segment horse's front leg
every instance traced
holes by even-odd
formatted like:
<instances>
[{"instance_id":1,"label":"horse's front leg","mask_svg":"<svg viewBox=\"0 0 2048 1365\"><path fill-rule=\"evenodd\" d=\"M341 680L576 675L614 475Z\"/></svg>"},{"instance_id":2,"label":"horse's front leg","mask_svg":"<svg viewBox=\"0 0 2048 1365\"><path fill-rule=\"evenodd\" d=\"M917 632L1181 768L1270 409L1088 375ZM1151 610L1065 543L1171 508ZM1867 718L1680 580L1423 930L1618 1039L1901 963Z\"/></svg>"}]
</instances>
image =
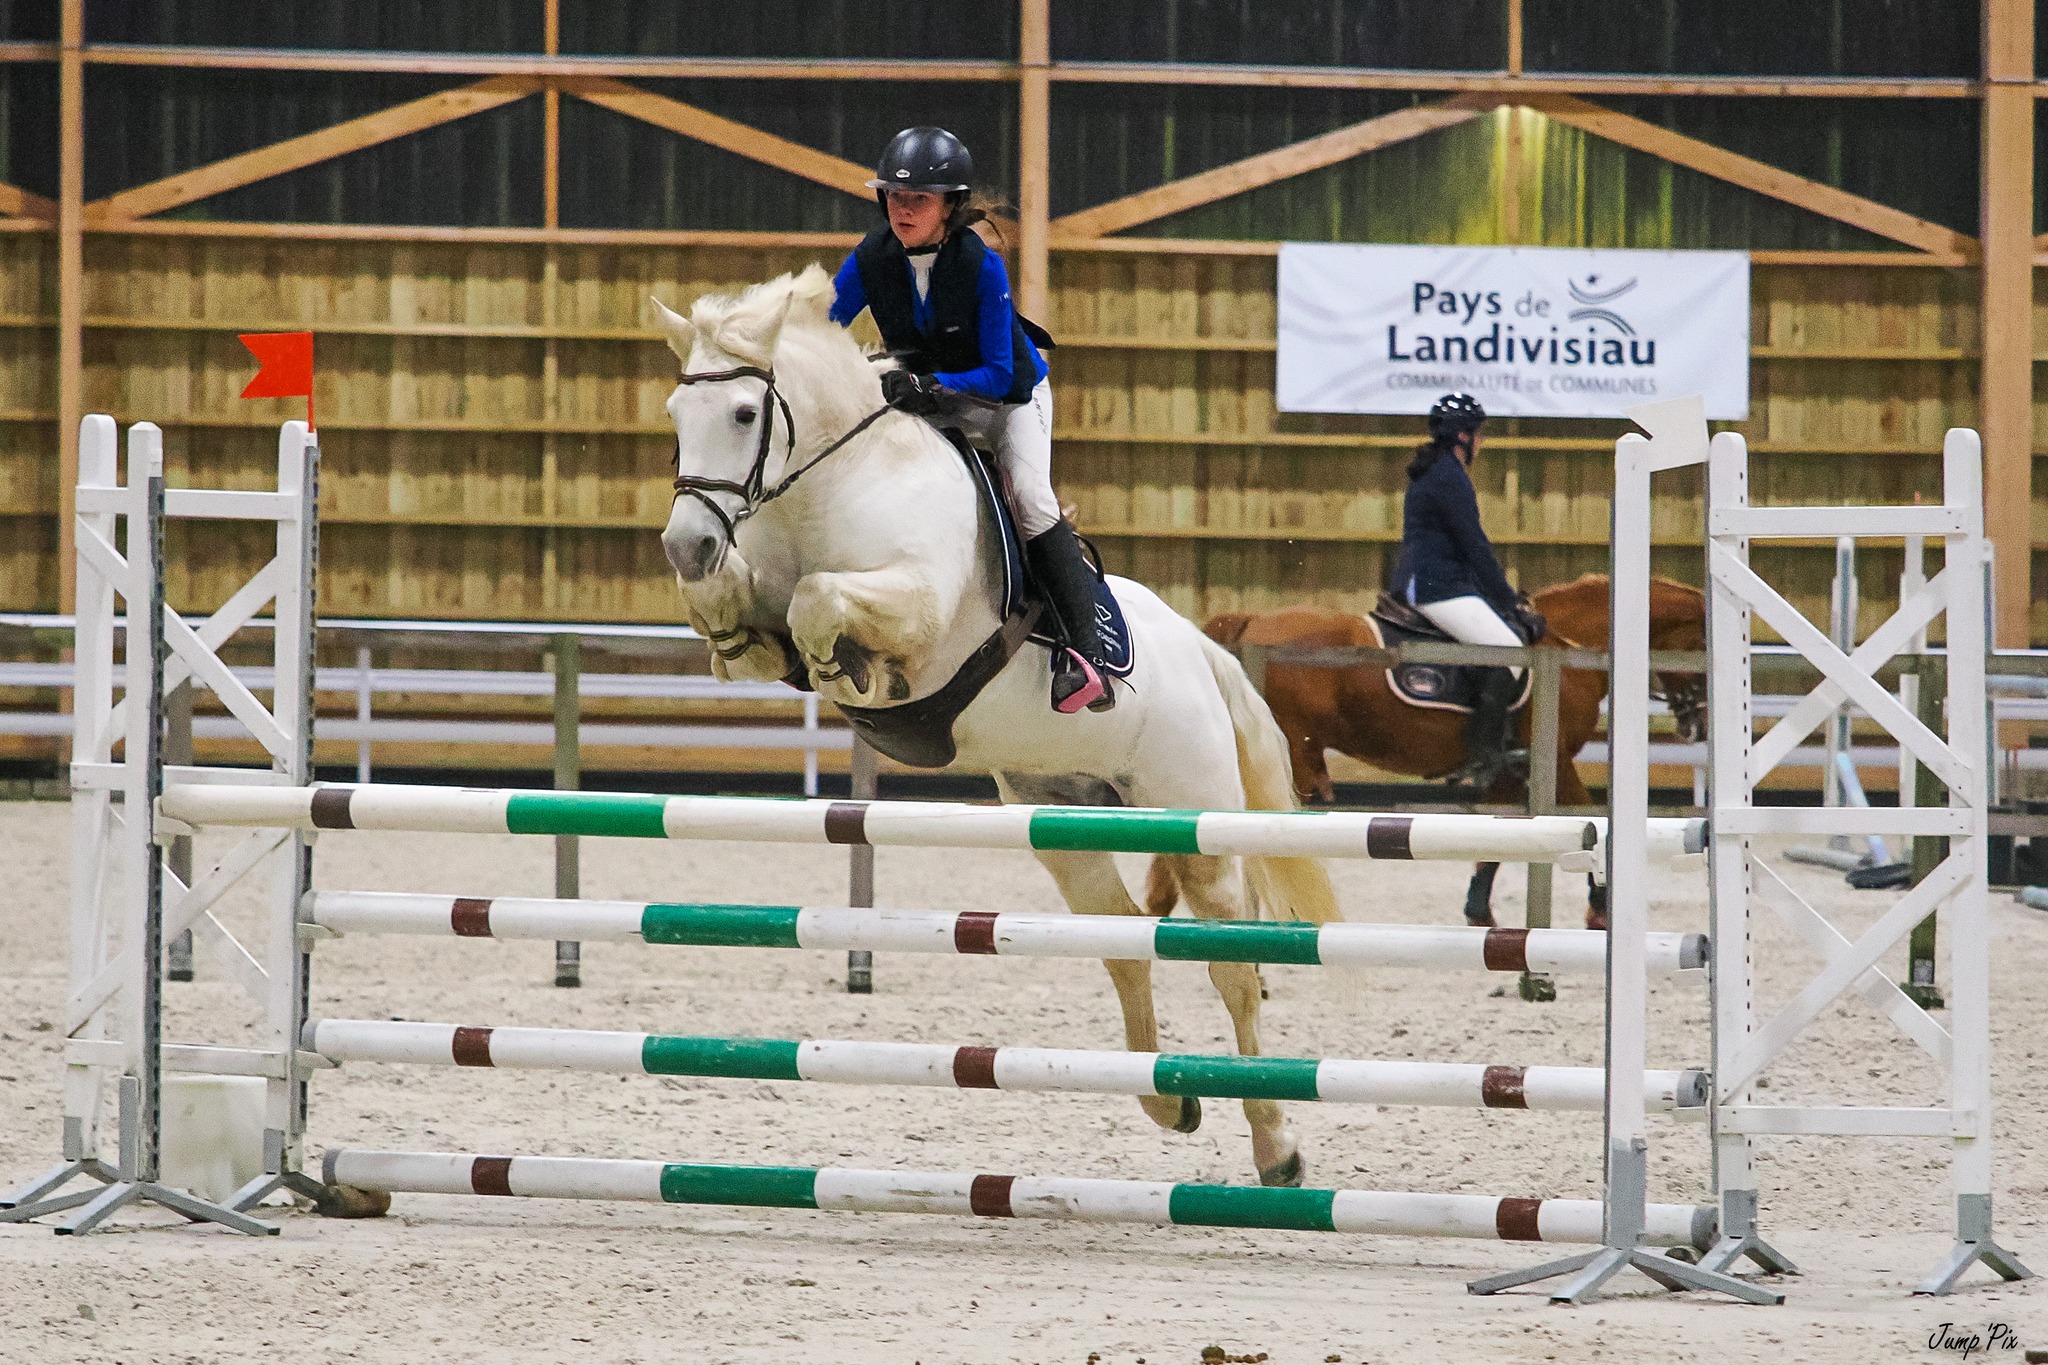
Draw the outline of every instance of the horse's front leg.
<instances>
[{"instance_id":1,"label":"horse's front leg","mask_svg":"<svg viewBox=\"0 0 2048 1365\"><path fill-rule=\"evenodd\" d=\"M1194 915L1209 919L1243 919L1247 912L1241 870L1236 858L1177 855L1167 858ZM1277 1100L1247 1097L1242 1104L1251 1131L1256 1170L1263 1185L1300 1185L1304 1174L1297 1141ZM1231 1017L1238 1054L1247 1057L1262 1055L1258 1027L1262 988L1257 968L1250 963L1217 961L1209 965L1211 980Z\"/></svg>"},{"instance_id":2,"label":"horse's front leg","mask_svg":"<svg viewBox=\"0 0 2048 1365\"><path fill-rule=\"evenodd\" d=\"M1052 876L1067 904L1075 913L1137 915L1142 913L1131 898L1111 856L1103 853L1041 851L1034 855ZM1127 1049L1136 1052L1157 1052L1159 1040L1149 960L1110 960L1103 963L1112 981L1124 1019ZM1147 1095L1138 1097L1142 1108L1160 1127L1186 1133L1197 1131L1201 1120L1201 1103L1196 1097Z\"/></svg>"},{"instance_id":3,"label":"horse's front leg","mask_svg":"<svg viewBox=\"0 0 2048 1365\"><path fill-rule=\"evenodd\" d=\"M937 601L926 578L914 571L894 567L860 572L821 572L807 575L797 583L787 617L791 635L822 697L855 707L885 705L910 699L909 660L923 655L939 634Z\"/></svg>"},{"instance_id":4,"label":"horse's front leg","mask_svg":"<svg viewBox=\"0 0 2048 1365\"><path fill-rule=\"evenodd\" d=\"M784 678L796 664L783 642L766 628L752 587L752 575L734 554L724 571L696 582L683 584L685 615L692 627L705 637L711 649L713 674L722 681L774 681Z\"/></svg>"}]
</instances>

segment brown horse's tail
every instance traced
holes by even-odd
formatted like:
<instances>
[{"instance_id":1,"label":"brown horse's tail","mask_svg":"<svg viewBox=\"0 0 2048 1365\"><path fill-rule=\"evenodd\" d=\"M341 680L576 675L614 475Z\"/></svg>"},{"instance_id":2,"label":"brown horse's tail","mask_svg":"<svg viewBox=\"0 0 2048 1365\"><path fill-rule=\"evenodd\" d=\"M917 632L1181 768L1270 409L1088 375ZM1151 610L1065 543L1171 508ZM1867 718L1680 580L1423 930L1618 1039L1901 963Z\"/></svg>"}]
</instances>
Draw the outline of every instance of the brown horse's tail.
<instances>
[{"instance_id":1,"label":"brown horse's tail","mask_svg":"<svg viewBox=\"0 0 2048 1365\"><path fill-rule=\"evenodd\" d=\"M1289 811L1297 808L1289 750L1285 737L1236 659L1218 645L1205 641L1202 649L1231 716L1247 810ZM1255 856L1244 858L1247 885L1256 904L1272 919L1324 923L1342 918L1328 874L1320 862L1311 858ZM1169 914L1179 894L1168 861L1156 858L1149 872L1146 896L1147 910L1156 915Z\"/></svg>"}]
</instances>

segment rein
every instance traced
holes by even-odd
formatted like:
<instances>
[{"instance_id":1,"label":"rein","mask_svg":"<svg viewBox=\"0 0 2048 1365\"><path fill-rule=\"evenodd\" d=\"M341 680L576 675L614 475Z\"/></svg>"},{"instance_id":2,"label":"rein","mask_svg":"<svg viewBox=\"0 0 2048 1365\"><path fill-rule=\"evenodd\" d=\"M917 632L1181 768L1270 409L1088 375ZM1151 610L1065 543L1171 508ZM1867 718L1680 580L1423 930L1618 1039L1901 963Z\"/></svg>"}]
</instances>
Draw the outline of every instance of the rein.
<instances>
[{"instance_id":1,"label":"rein","mask_svg":"<svg viewBox=\"0 0 2048 1365\"><path fill-rule=\"evenodd\" d=\"M678 436L677 453L678 474L673 481L674 496L691 495L708 508L721 525L728 546L735 542L738 526L791 489L803 475L819 465L892 410L886 403L865 417L810 460L789 473L774 486L764 488L766 463L773 444L776 409L780 410L785 428L786 459L794 456L796 436L793 415L770 370L752 366L741 366L722 371L681 374L679 384L716 383L754 377L764 382L766 400L754 460L744 482L681 474L682 449ZM738 512L730 513L712 494L734 494L741 500Z\"/></svg>"}]
</instances>

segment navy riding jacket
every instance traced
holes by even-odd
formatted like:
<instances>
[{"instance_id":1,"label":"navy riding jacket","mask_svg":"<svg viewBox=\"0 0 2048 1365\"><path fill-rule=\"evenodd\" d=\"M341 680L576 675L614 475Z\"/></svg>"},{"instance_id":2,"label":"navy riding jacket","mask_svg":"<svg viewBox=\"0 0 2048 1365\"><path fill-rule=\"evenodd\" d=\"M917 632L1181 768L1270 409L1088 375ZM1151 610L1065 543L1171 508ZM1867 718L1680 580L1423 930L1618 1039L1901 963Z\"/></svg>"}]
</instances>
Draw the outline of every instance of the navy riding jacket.
<instances>
[{"instance_id":1,"label":"navy riding jacket","mask_svg":"<svg viewBox=\"0 0 2048 1365\"><path fill-rule=\"evenodd\" d=\"M1454 454L1445 449L1426 463L1419 459L1412 467L1403 512L1403 543L1391 589L1399 599L1419 605L1477 594L1500 612L1510 608L1516 596L1484 531L1468 470Z\"/></svg>"}]
</instances>

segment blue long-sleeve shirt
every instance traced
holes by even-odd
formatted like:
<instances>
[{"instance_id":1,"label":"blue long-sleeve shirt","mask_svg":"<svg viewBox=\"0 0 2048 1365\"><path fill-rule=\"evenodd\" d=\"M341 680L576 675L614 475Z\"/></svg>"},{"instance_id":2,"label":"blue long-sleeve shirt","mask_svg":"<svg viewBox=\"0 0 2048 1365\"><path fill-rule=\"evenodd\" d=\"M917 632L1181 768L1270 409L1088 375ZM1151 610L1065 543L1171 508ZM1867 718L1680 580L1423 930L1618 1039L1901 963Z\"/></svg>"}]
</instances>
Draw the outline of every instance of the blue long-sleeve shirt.
<instances>
[{"instance_id":1,"label":"blue long-sleeve shirt","mask_svg":"<svg viewBox=\"0 0 2048 1365\"><path fill-rule=\"evenodd\" d=\"M1013 307L1006 270L999 255L992 250L984 255L977 285L977 341L982 364L970 370L938 373L934 377L941 385L956 392L1000 402L1011 390L1018 359L1013 352ZM842 326L850 325L868 304L856 259L850 254L835 277L836 297L828 315ZM913 275L911 292L919 331L929 334L933 319L929 299L918 296ZM1045 378L1049 371L1042 357L1026 339L1027 360L1035 374L1034 383Z\"/></svg>"},{"instance_id":2,"label":"blue long-sleeve shirt","mask_svg":"<svg viewBox=\"0 0 2048 1365\"><path fill-rule=\"evenodd\" d=\"M1393 582L1396 594L1411 603L1423 604L1477 594L1500 610L1514 601L1514 592L1483 529L1474 490L1467 468L1449 451L1439 454L1409 485L1403 506L1403 546Z\"/></svg>"}]
</instances>

